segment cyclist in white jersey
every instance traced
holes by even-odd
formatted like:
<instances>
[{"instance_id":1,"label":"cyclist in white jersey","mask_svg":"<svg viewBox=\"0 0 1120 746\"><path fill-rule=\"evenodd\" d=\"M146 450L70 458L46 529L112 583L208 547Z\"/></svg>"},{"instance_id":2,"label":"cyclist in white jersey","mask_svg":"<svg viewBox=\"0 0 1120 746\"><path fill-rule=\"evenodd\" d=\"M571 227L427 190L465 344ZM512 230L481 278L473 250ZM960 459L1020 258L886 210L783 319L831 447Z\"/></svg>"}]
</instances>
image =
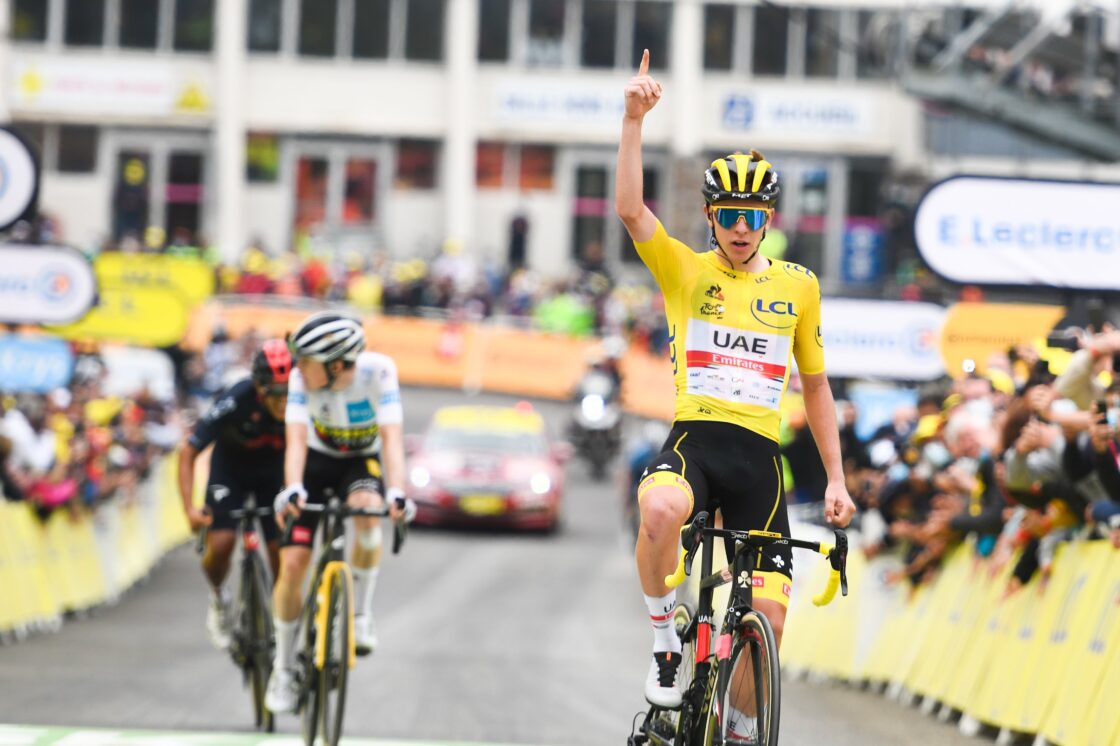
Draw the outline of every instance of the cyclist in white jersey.
<instances>
[{"instance_id":1,"label":"cyclist in white jersey","mask_svg":"<svg viewBox=\"0 0 1120 746\"><path fill-rule=\"evenodd\" d=\"M276 519L282 523L288 515L297 516L289 538L281 549L280 570L274 593L276 644L275 662L265 701L272 712L294 711L297 701L294 654L303 585L310 560L315 527L320 514L299 510L308 502L322 503L329 489L355 507L381 507L388 501L393 520L410 520L416 509L404 496L403 412L395 363L386 355L363 351L367 340L358 320L331 311L309 316L289 338L289 347L298 364L291 374L286 414L285 489L275 497ZM371 610L381 552L382 534L379 518L355 516L356 539L351 560L355 598L355 645L358 655L367 655L377 646Z\"/></svg>"}]
</instances>

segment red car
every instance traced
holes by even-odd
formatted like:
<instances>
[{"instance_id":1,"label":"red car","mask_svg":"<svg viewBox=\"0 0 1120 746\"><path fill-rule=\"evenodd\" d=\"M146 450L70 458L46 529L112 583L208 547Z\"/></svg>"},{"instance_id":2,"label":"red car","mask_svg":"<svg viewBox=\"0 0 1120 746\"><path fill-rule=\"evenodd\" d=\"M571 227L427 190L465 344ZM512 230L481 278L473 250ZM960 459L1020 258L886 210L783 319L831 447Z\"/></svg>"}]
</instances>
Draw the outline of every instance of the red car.
<instances>
[{"instance_id":1,"label":"red car","mask_svg":"<svg viewBox=\"0 0 1120 746\"><path fill-rule=\"evenodd\" d=\"M419 507L415 522L422 525L481 525L552 531L558 526L564 482L563 462L572 454L568 443L549 443L543 418L526 403L514 407L476 406L452 406L437 410L425 436L410 442L408 492Z\"/></svg>"}]
</instances>

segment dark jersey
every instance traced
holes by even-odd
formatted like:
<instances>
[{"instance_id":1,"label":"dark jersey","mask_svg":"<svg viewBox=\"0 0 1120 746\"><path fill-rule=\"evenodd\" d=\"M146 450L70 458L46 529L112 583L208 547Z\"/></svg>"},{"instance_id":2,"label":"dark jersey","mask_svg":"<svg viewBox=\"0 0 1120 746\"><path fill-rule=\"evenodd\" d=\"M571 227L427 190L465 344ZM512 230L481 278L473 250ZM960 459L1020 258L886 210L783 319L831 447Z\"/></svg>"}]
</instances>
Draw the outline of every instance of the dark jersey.
<instances>
[{"instance_id":1,"label":"dark jersey","mask_svg":"<svg viewBox=\"0 0 1120 746\"><path fill-rule=\"evenodd\" d=\"M197 425L189 440L190 445L200 451L215 442L212 460L215 465L227 462L243 467L282 470L285 444L285 423L272 417L259 399L255 388L250 380L246 379L235 384L222 393L214 404Z\"/></svg>"}]
</instances>

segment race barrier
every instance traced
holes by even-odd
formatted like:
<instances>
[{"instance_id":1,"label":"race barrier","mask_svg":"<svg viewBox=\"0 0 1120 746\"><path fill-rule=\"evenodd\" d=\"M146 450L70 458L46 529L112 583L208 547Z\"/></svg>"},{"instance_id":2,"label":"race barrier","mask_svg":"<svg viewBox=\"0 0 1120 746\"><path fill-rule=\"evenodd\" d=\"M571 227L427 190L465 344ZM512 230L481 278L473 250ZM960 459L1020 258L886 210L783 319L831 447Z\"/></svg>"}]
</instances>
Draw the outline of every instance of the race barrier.
<instances>
[{"instance_id":1,"label":"race barrier","mask_svg":"<svg viewBox=\"0 0 1120 746\"><path fill-rule=\"evenodd\" d=\"M57 628L64 613L85 610L106 602L110 603L147 574L166 551L186 540L190 533L177 495L174 457L168 455L154 467L152 475L140 486L134 499L114 498L89 513L84 511L75 517L65 509L56 510L43 522L28 503L0 501L0 589L0 633L14 633L18 638L30 630Z\"/></svg>"},{"instance_id":2,"label":"race barrier","mask_svg":"<svg viewBox=\"0 0 1120 746\"><path fill-rule=\"evenodd\" d=\"M783 667L855 683L865 682L923 697L928 705L941 704L990 726L1013 733L1041 734L1048 742L1062 746L1114 746L1120 742L1120 710L1114 703L1120 684L1120 552L1105 541L1079 541L1060 546L1049 578L1033 580L1013 594L1006 589L1013 561L1000 568L976 556L971 546L960 546L947 559L937 578L910 592L905 583L891 585L886 579L903 565L892 556L867 560L857 551L849 557L850 595L822 608L813 607L809 598L824 583L827 569L822 563L803 562L790 606L781 651Z\"/></svg>"}]
</instances>

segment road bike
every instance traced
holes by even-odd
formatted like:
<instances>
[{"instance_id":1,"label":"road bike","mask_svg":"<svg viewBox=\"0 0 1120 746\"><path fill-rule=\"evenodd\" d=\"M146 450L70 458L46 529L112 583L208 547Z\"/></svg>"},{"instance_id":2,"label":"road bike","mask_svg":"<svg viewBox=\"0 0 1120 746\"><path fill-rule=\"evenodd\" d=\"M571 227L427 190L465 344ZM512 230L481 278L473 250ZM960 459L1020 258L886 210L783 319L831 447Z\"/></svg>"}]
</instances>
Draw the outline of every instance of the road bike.
<instances>
[{"instance_id":1,"label":"road bike","mask_svg":"<svg viewBox=\"0 0 1120 746\"><path fill-rule=\"evenodd\" d=\"M847 596L846 566L848 543L844 530L835 530L835 545L795 539L767 531L737 531L708 527L709 514L703 512L681 530L682 546L677 570L664 580L670 588L678 587L691 572L691 566L697 550L703 547L698 605L678 604L674 611L674 622L683 647L678 679L682 692L682 706L674 710L651 706L640 725L628 738L628 746L777 746L780 714L780 673L777 644L772 628L766 617L752 608L752 595L758 558L767 548L780 545L808 549L827 557L831 565L827 588L812 601L819 606L830 603L838 588ZM732 736L729 712L734 705L738 711L755 716L757 735L752 741ZM733 584L720 632L713 645L713 590L729 582ZM713 573L713 544L716 536L734 544L731 564Z\"/></svg>"},{"instance_id":2,"label":"road bike","mask_svg":"<svg viewBox=\"0 0 1120 746\"><path fill-rule=\"evenodd\" d=\"M255 727L268 732L274 732L274 717L264 704L265 692L272 669L274 650L274 641L271 605L272 579L260 551L262 532L258 530L257 520L271 520L273 513L272 505L257 508L254 494L248 493L243 508L229 510L230 517L237 522L236 534L240 544L240 560L237 572L238 586L231 611L232 623L229 652L234 663L243 672L243 682L251 691ZM201 554L205 549L208 529L204 526L199 534L197 549Z\"/></svg>"},{"instance_id":3,"label":"road bike","mask_svg":"<svg viewBox=\"0 0 1120 746\"><path fill-rule=\"evenodd\" d=\"M336 746L341 738L349 670L356 663L352 577L350 568L344 557L346 540L344 519L355 516L385 517L390 514L388 508L357 508L348 506L332 491L326 490L326 504L306 504L300 510L322 514L318 524L319 550L309 594L303 605L297 637L300 646L296 658L296 675L299 686L298 709L301 714L302 735L307 746L314 746L318 735L326 746ZM394 522L393 555L398 553L405 539L407 526L404 522ZM290 534L295 519L289 518L286 523L285 540Z\"/></svg>"}]
</instances>

